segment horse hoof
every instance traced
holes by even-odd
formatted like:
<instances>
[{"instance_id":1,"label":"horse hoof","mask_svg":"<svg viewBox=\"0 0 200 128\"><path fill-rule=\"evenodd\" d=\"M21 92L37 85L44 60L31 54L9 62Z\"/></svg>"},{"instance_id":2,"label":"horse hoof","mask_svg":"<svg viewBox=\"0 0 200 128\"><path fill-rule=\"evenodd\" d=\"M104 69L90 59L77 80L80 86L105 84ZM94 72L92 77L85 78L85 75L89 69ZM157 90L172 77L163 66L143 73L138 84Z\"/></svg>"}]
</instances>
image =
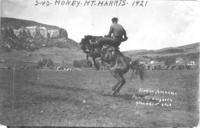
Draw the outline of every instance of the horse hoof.
<instances>
[{"instance_id":1,"label":"horse hoof","mask_svg":"<svg viewBox=\"0 0 200 128\"><path fill-rule=\"evenodd\" d=\"M119 93L116 91L112 91L112 95L115 96Z\"/></svg>"},{"instance_id":2,"label":"horse hoof","mask_svg":"<svg viewBox=\"0 0 200 128\"><path fill-rule=\"evenodd\" d=\"M111 95L115 95L115 91L112 91Z\"/></svg>"},{"instance_id":3,"label":"horse hoof","mask_svg":"<svg viewBox=\"0 0 200 128\"><path fill-rule=\"evenodd\" d=\"M114 92L116 88L114 87L112 87L112 91Z\"/></svg>"}]
</instances>

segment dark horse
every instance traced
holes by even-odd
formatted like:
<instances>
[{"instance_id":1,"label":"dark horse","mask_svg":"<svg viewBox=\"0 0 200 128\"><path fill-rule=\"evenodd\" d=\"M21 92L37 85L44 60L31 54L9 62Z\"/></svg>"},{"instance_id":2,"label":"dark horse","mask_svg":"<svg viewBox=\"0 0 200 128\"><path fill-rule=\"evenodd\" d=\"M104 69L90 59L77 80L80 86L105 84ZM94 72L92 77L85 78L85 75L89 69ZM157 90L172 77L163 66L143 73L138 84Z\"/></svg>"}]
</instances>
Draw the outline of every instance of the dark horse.
<instances>
[{"instance_id":1,"label":"dark horse","mask_svg":"<svg viewBox=\"0 0 200 128\"><path fill-rule=\"evenodd\" d=\"M92 58L94 65L97 70L99 70L100 67L99 66L96 61L96 58L100 58L101 56L101 50L102 46L106 44L106 43L108 44L112 44L112 39L100 36L94 36L88 35L86 36L82 39L80 43L81 47L81 48L86 54L86 59L88 60L90 56Z\"/></svg>"},{"instance_id":2,"label":"dark horse","mask_svg":"<svg viewBox=\"0 0 200 128\"><path fill-rule=\"evenodd\" d=\"M112 95L116 95L120 90L122 87L126 82L123 75L129 71L129 69L133 69L131 70L137 74L135 75L139 75L141 80L143 80L144 71L144 67L141 65L140 65L138 60L134 61L123 55L116 47L112 45L112 41L111 40L106 38L102 39L104 37L90 36L85 36L85 38L83 38L80 44L81 44L81 47L83 50L87 55L87 56L91 56L93 59L95 61L95 58L100 57L102 61L109 64L110 65L110 69L112 76L118 80L118 81L112 89ZM95 64L96 62L94 62L94 66Z\"/></svg>"},{"instance_id":3,"label":"dark horse","mask_svg":"<svg viewBox=\"0 0 200 128\"><path fill-rule=\"evenodd\" d=\"M99 70L99 66L96 62L96 58L100 57L100 48L95 48L94 45L96 43L92 43L98 40L98 39L102 37L92 36L84 36L86 37L82 39L80 45L81 45L81 49L86 53L86 58L88 62L89 57L91 57L93 61L94 65L97 70Z\"/></svg>"}]
</instances>

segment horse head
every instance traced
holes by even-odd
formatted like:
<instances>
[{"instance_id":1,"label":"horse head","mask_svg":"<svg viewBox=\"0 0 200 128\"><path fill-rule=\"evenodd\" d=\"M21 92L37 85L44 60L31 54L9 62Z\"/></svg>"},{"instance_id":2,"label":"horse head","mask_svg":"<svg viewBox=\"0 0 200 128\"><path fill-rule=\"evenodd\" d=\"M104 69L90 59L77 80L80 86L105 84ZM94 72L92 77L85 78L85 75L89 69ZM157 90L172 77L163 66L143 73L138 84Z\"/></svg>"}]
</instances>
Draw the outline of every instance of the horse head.
<instances>
[{"instance_id":1,"label":"horse head","mask_svg":"<svg viewBox=\"0 0 200 128\"><path fill-rule=\"evenodd\" d=\"M80 43L81 47L81 48L86 54L90 54L90 56L95 56L93 57L98 56L100 55L100 50L99 52L100 47L98 45L98 40L102 37L100 36L96 36L86 35L81 41Z\"/></svg>"},{"instance_id":2,"label":"horse head","mask_svg":"<svg viewBox=\"0 0 200 128\"><path fill-rule=\"evenodd\" d=\"M90 41L92 37L90 36L86 36L81 40L80 44L81 48L85 53L89 53L91 49L91 46L89 41Z\"/></svg>"}]
</instances>

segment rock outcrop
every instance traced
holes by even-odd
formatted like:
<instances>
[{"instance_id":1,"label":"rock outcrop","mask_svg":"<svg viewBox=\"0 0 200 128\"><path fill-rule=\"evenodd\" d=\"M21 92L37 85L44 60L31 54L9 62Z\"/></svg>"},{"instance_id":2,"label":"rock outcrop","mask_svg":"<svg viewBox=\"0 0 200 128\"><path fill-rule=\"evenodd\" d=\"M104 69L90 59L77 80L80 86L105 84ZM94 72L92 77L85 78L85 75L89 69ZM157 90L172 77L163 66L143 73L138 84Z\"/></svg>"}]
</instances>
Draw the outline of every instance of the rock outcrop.
<instances>
[{"instance_id":1,"label":"rock outcrop","mask_svg":"<svg viewBox=\"0 0 200 128\"><path fill-rule=\"evenodd\" d=\"M1 42L0 47L6 49L6 50L15 49L23 49L28 51L31 50L31 51L39 48L42 47L49 46L47 47L58 46L59 44L59 47L69 47L68 40L68 34L66 30L62 28L39 23L37 22L25 20L16 19L12 18L1 18Z\"/></svg>"}]
</instances>

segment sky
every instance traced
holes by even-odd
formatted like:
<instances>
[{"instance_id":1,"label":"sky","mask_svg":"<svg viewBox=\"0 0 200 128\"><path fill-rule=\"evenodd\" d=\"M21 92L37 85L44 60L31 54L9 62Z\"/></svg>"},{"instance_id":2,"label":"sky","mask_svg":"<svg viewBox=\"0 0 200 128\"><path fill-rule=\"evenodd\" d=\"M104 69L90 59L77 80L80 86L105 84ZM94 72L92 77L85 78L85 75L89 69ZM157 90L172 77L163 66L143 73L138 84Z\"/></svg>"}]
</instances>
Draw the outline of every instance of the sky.
<instances>
[{"instance_id":1,"label":"sky","mask_svg":"<svg viewBox=\"0 0 200 128\"><path fill-rule=\"evenodd\" d=\"M94 7L87 6L85 7L81 6L77 7L67 6L58 6L53 4L47 7L41 5L35 6L36 1L49 1L53 3L56 1L54 0L1 0L2 6L1 16L31 20L51 25L55 25L66 29L68 33L68 37L78 42L86 35L91 35L102 36L107 35L111 24L111 18L115 17L119 17L119 23L124 27L127 32L128 40L120 45L120 49L123 51L129 50L150 49L154 50L169 47L174 47L193 43L200 42L200 0L147 0L147 4L146 7L134 6L130 6L135 0L126 0L129 5L120 7L121 6L113 7ZM83 3L86 0L82 0Z\"/></svg>"}]
</instances>

